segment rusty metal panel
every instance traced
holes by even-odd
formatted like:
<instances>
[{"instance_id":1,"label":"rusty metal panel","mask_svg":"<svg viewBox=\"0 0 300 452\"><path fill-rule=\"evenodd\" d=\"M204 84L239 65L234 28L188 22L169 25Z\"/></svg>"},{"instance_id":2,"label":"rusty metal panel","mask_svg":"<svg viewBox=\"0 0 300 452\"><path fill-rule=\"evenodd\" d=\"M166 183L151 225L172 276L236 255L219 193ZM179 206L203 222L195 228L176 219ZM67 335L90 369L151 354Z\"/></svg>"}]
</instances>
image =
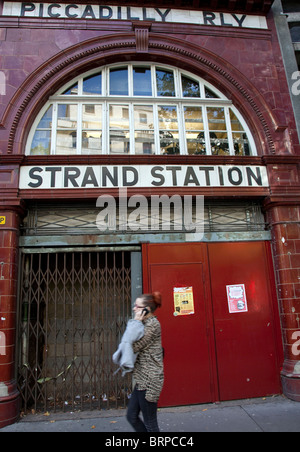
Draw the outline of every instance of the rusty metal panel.
<instances>
[{"instance_id":1,"label":"rusty metal panel","mask_svg":"<svg viewBox=\"0 0 300 452\"><path fill-rule=\"evenodd\" d=\"M116 349L131 314L131 276L130 253L125 251L89 252L68 252L22 254L19 305L19 321L18 386L22 396L24 409L46 410L76 410L125 407L132 385L130 376L123 378L120 373L113 375L116 369L110 358Z\"/></svg>"}]
</instances>

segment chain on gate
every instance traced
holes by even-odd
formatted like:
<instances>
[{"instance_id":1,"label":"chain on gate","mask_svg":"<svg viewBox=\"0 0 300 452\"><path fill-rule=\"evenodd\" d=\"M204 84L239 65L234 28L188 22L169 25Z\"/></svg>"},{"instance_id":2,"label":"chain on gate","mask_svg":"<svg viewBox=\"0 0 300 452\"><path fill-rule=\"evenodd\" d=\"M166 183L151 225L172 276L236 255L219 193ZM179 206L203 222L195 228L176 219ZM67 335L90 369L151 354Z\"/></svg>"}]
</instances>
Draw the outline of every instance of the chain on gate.
<instances>
[{"instance_id":1,"label":"chain on gate","mask_svg":"<svg viewBox=\"0 0 300 452\"><path fill-rule=\"evenodd\" d=\"M131 314L131 282L130 253L124 251L114 252L68 252L22 254L22 269L20 285L20 293L18 371L18 387L23 400L23 409L48 410L68 410L117 407L125 407L128 397L131 392L131 377L122 378L120 373L114 375L115 368L111 358L117 347Z\"/></svg>"}]
</instances>

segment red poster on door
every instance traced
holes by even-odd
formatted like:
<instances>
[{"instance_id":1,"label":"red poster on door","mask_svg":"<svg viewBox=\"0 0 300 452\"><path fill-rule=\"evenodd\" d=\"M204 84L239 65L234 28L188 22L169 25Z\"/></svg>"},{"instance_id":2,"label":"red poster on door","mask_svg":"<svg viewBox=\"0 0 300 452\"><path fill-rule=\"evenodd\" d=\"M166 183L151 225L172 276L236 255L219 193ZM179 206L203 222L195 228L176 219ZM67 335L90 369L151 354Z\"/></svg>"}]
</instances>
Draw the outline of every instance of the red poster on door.
<instances>
[{"instance_id":1,"label":"red poster on door","mask_svg":"<svg viewBox=\"0 0 300 452\"><path fill-rule=\"evenodd\" d=\"M248 312L248 309L245 289L245 285L243 284L239 284L235 285L226 285L229 311L231 313L235 313Z\"/></svg>"}]
</instances>

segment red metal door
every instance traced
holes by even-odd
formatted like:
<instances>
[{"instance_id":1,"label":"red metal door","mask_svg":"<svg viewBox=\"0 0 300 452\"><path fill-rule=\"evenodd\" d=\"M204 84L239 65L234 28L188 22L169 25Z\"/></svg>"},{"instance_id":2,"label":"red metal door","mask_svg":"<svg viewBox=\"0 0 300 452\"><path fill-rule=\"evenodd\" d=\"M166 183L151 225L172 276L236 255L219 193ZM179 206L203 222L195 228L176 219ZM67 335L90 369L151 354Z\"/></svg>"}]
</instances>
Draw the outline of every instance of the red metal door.
<instances>
[{"instance_id":1,"label":"red metal door","mask_svg":"<svg viewBox=\"0 0 300 452\"><path fill-rule=\"evenodd\" d=\"M210 343L208 333L209 315L204 287L204 274L206 265L205 258L205 246L198 244L189 245L185 244L148 245L144 258L148 257L146 265L148 274L145 290L150 291L161 291L163 299L163 307L157 312L162 328L162 340L165 353L165 383L160 399L160 406L168 406L210 402L214 400L214 392L211 361ZM192 286L193 290L195 314L180 316L174 316L174 304L173 291L174 287L185 287Z\"/></svg>"},{"instance_id":2,"label":"red metal door","mask_svg":"<svg viewBox=\"0 0 300 452\"><path fill-rule=\"evenodd\" d=\"M268 267L268 258L269 250L266 242L253 242L249 243L217 243L208 245L210 266L212 294L214 315L217 358L217 364L220 398L222 400L256 397L280 393L278 353L279 349L276 331L276 313L274 309L272 299L272 277ZM226 285L245 284L245 289L248 307L248 312L230 313L228 307Z\"/></svg>"}]
</instances>

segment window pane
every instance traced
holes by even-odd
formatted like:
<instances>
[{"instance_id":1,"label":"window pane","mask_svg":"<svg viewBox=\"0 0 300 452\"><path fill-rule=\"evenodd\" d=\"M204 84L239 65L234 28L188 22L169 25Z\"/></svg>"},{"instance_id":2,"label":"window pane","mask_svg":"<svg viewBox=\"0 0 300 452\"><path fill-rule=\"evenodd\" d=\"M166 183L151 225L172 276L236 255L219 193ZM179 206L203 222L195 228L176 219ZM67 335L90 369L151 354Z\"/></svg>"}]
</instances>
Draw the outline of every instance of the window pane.
<instances>
[{"instance_id":1,"label":"window pane","mask_svg":"<svg viewBox=\"0 0 300 452\"><path fill-rule=\"evenodd\" d=\"M71 154L76 154L77 138L77 132L76 130L72 131L67 130L69 131L57 131L56 150L56 154L64 154L62 155Z\"/></svg>"},{"instance_id":2,"label":"window pane","mask_svg":"<svg viewBox=\"0 0 300 452\"><path fill-rule=\"evenodd\" d=\"M158 111L159 125L160 129L172 130L176 130L178 129L177 108L176 106L160 106L158 107Z\"/></svg>"},{"instance_id":3,"label":"window pane","mask_svg":"<svg viewBox=\"0 0 300 452\"><path fill-rule=\"evenodd\" d=\"M228 138L227 133L221 132L223 133L220 133L210 132L210 136L211 146L212 155L229 155L229 149Z\"/></svg>"},{"instance_id":4,"label":"window pane","mask_svg":"<svg viewBox=\"0 0 300 452\"><path fill-rule=\"evenodd\" d=\"M101 153L102 149L102 132L98 131L83 131L82 134L82 154L97 154Z\"/></svg>"},{"instance_id":5,"label":"window pane","mask_svg":"<svg viewBox=\"0 0 300 452\"><path fill-rule=\"evenodd\" d=\"M133 69L133 83L134 95L137 96L152 96L151 72L151 68L135 67Z\"/></svg>"},{"instance_id":6,"label":"window pane","mask_svg":"<svg viewBox=\"0 0 300 452\"><path fill-rule=\"evenodd\" d=\"M83 105L82 120L83 120L82 127L84 129L102 129L102 105L86 104Z\"/></svg>"},{"instance_id":7,"label":"window pane","mask_svg":"<svg viewBox=\"0 0 300 452\"><path fill-rule=\"evenodd\" d=\"M37 129L50 129L52 126L52 118L53 106L51 105L47 110L46 112L40 121L37 127Z\"/></svg>"},{"instance_id":8,"label":"window pane","mask_svg":"<svg viewBox=\"0 0 300 452\"><path fill-rule=\"evenodd\" d=\"M78 83L76 83L62 93L64 95L78 95Z\"/></svg>"},{"instance_id":9,"label":"window pane","mask_svg":"<svg viewBox=\"0 0 300 452\"><path fill-rule=\"evenodd\" d=\"M138 154L154 154L155 152L155 143L154 132L146 130L144 131L139 131L135 133L135 153Z\"/></svg>"},{"instance_id":10,"label":"window pane","mask_svg":"<svg viewBox=\"0 0 300 452\"><path fill-rule=\"evenodd\" d=\"M160 131L159 131L161 154L179 154L180 150L179 145L179 134L178 130L177 107L175 106L159 106L158 109L159 127Z\"/></svg>"},{"instance_id":11,"label":"window pane","mask_svg":"<svg viewBox=\"0 0 300 452\"><path fill-rule=\"evenodd\" d=\"M122 96L124 95L128 95L128 70L127 68L124 68L120 69L114 69L110 70L110 95L118 95Z\"/></svg>"},{"instance_id":12,"label":"window pane","mask_svg":"<svg viewBox=\"0 0 300 452\"><path fill-rule=\"evenodd\" d=\"M206 153L205 141L203 120L202 111L202 107L184 107L185 125L186 130L187 148L189 154L200 154L202 155Z\"/></svg>"},{"instance_id":13,"label":"window pane","mask_svg":"<svg viewBox=\"0 0 300 452\"><path fill-rule=\"evenodd\" d=\"M115 154L128 154L130 151L130 147L129 130L125 131L126 130L111 130L110 133L110 153Z\"/></svg>"},{"instance_id":14,"label":"window pane","mask_svg":"<svg viewBox=\"0 0 300 452\"><path fill-rule=\"evenodd\" d=\"M135 130L153 130L154 128L153 107L152 105L148 106L134 106L134 118Z\"/></svg>"},{"instance_id":15,"label":"window pane","mask_svg":"<svg viewBox=\"0 0 300 452\"><path fill-rule=\"evenodd\" d=\"M205 97L208 98L219 98L219 96L209 89L210 88L205 87Z\"/></svg>"},{"instance_id":16,"label":"window pane","mask_svg":"<svg viewBox=\"0 0 300 452\"><path fill-rule=\"evenodd\" d=\"M67 129L71 128L73 129L77 127L77 112L78 108L77 104L59 104L58 107L58 118L57 127L60 128Z\"/></svg>"},{"instance_id":17,"label":"window pane","mask_svg":"<svg viewBox=\"0 0 300 452\"><path fill-rule=\"evenodd\" d=\"M187 77L183 76L182 77L182 85L183 97L195 97L200 98L200 87L199 82L193 80Z\"/></svg>"},{"instance_id":18,"label":"window pane","mask_svg":"<svg viewBox=\"0 0 300 452\"><path fill-rule=\"evenodd\" d=\"M175 89L174 76L173 71L168 71L157 69L156 72L157 88L157 92L158 96L164 96L175 97Z\"/></svg>"},{"instance_id":19,"label":"window pane","mask_svg":"<svg viewBox=\"0 0 300 452\"><path fill-rule=\"evenodd\" d=\"M129 135L130 137L129 128L129 105L110 105L109 112L110 110L110 152L113 153L120 154L129 153L130 149L130 144Z\"/></svg>"},{"instance_id":20,"label":"window pane","mask_svg":"<svg viewBox=\"0 0 300 452\"><path fill-rule=\"evenodd\" d=\"M215 131L222 130L226 130L225 115L224 108L216 107L208 107L207 110L208 119L209 127L210 130L217 130Z\"/></svg>"},{"instance_id":21,"label":"window pane","mask_svg":"<svg viewBox=\"0 0 300 452\"><path fill-rule=\"evenodd\" d=\"M204 155L206 154L206 150L205 137L204 132L194 132L188 131L187 133L186 131L187 148L189 156L190 155Z\"/></svg>"},{"instance_id":22,"label":"window pane","mask_svg":"<svg viewBox=\"0 0 300 452\"><path fill-rule=\"evenodd\" d=\"M129 128L129 106L127 105L110 105L109 112L110 110L110 128L119 129L124 129L128 130Z\"/></svg>"},{"instance_id":23,"label":"window pane","mask_svg":"<svg viewBox=\"0 0 300 452\"><path fill-rule=\"evenodd\" d=\"M246 156L250 155L250 144L245 133L233 133L233 137L234 149L235 155L246 155Z\"/></svg>"},{"instance_id":24,"label":"window pane","mask_svg":"<svg viewBox=\"0 0 300 452\"><path fill-rule=\"evenodd\" d=\"M92 94L97 95L101 95L102 91L102 75L100 72L100 74L89 76L91 77L84 78L83 83L83 95L90 95Z\"/></svg>"},{"instance_id":25,"label":"window pane","mask_svg":"<svg viewBox=\"0 0 300 452\"><path fill-rule=\"evenodd\" d=\"M188 106L190 107L184 107L185 125L187 130L204 130L203 119L202 112L202 108L200 107L192 107Z\"/></svg>"},{"instance_id":26,"label":"window pane","mask_svg":"<svg viewBox=\"0 0 300 452\"><path fill-rule=\"evenodd\" d=\"M37 130L34 135L33 141L32 142L30 154L33 155L50 155L51 143L51 132L49 131L41 131Z\"/></svg>"},{"instance_id":27,"label":"window pane","mask_svg":"<svg viewBox=\"0 0 300 452\"><path fill-rule=\"evenodd\" d=\"M230 111L231 127L233 131L242 131L244 130L240 122L233 111L230 108Z\"/></svg>"},{"instance_id":28,"label":"window pane","mask_svg":"<svg viewBox=\"0 0 300 452\"><path fill-rule=\"evenodd\" d=\"M154 154L155 152L154 122L153 111L153 106L134 106L134 115L135 137L135 154Z\"/></svg>"}]
</instances>

